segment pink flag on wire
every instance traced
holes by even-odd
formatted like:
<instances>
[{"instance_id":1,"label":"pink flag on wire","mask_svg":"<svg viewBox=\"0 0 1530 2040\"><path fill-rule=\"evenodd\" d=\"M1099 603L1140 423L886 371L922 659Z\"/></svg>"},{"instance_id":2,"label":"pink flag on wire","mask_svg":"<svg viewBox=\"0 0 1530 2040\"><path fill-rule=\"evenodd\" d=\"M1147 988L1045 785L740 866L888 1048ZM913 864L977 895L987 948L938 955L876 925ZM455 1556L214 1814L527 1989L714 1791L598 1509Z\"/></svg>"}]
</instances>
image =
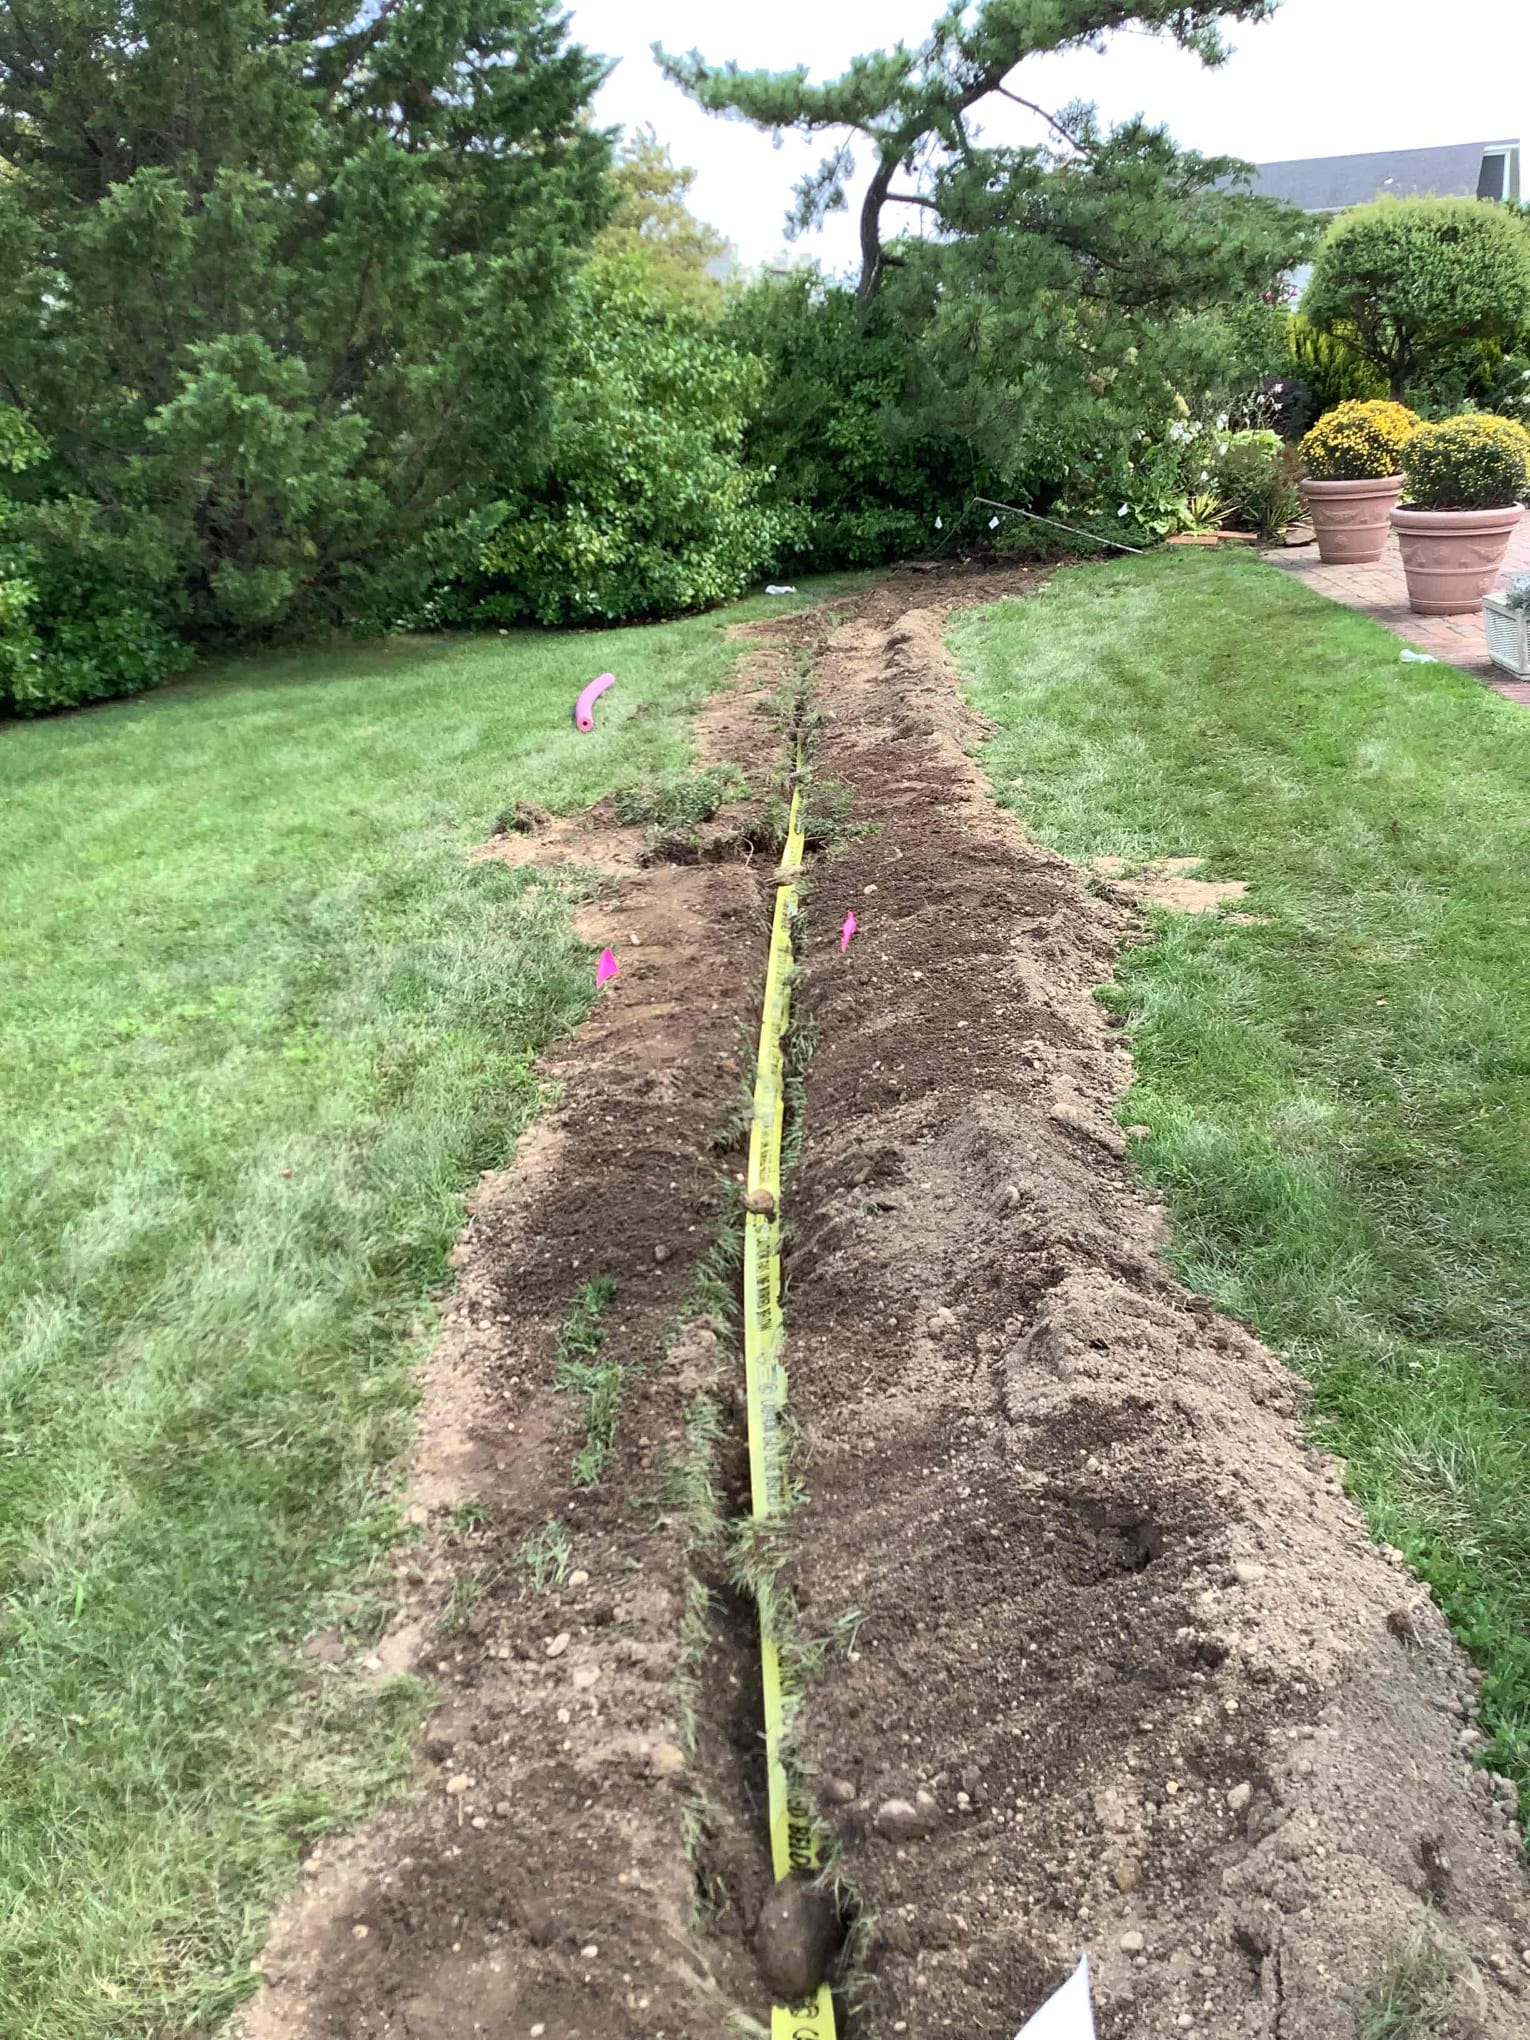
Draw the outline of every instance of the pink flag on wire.
<instances>
[{"instance_id":1,"label":"pink flag on wire","mask_svg":"<svg viewBox=\"0 0 1530 2040\"><path fill-rule=\"evenodd\" d=\"M858 925L853 911L847 913L840 932L840 945L842 954L847 950L852 937L856 934Z\"/></svg>"},{"instance_id":2,"label":"pink flag on wire","mask_svg":"<svg viewBox=\"0 0 1530 2040\"><path fill-rule=\"evenodd\" d=\"M601 987L618 974L620 964L609 947L602 951L597 965L596 976L597 989Z\"/></svg>"}]
</instances>

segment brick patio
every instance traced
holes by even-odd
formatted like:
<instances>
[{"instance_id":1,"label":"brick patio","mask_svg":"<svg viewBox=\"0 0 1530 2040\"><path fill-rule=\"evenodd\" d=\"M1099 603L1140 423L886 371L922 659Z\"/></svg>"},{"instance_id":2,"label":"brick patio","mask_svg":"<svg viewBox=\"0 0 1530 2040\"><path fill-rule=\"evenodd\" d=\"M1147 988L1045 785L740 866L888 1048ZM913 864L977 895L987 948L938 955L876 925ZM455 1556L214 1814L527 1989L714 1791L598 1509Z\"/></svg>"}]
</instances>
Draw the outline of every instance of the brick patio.
<instances>
[{"instance_id":1,"label":"brick patio","mask_svg":"<svg viewBox=\"0 0 1530 2040\"><path fill-rule=\"evenodd\" d=\"M1456 617L1432 618L1414 615L1408 606L1403 570L1395 537L1390 539L1382 559L1372 566L1323 566L1314 543L1266 553L1269 561L1329 598L1370 614L1407 643L1467 671L1509 699L1530 708L1530 682L1519 681L1489 661L1481 612ZM1521 519L1496 588L1500 590L1515 573L1530 571L1530 519Z\"/></svg>"}]
</instances>

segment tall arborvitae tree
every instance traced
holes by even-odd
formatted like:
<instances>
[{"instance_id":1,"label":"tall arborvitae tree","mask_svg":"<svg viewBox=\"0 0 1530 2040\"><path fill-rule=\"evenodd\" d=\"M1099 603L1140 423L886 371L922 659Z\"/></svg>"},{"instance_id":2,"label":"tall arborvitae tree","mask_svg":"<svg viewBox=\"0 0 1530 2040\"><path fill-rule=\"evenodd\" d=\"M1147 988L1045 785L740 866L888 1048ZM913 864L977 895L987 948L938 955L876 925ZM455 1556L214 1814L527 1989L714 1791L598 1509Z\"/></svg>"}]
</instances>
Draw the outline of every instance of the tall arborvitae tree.
<instances>
[{"instance_id":1,"label":"tall arborvitae tree","mask_svg":"<svg viewBox=\"0 0 1530 2040\"><path fill-rule=\"evenodd\" d=\"M74 531L76 560L110 540L115 572L128 560L197 628L216 631L331 618L382 618L405 601L422 540L517 478L546 411L545 366L574 259L608 209L609 140L587 120L600 64L569 40L549 0L0 0L0 391L52 450L24 479Z\"/></svg>"}]
</instances>

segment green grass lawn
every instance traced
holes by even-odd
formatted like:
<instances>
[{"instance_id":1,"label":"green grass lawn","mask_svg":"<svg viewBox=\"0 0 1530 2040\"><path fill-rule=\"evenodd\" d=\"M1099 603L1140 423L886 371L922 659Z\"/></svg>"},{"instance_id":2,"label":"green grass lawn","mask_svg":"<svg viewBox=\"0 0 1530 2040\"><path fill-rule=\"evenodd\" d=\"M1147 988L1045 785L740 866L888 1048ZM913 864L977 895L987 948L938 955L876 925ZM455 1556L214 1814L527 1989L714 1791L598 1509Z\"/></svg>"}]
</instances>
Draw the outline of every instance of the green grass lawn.
<instances>
[{"instance_id":1,"label":"green grass lawn","mask_svg":"<svg viewBox=\"0 0 1530 2040\"><path fill-rule=\"evenodd\" d=\"M408 1439L412 1364L428 1339L429 1305L474 1172L505 1160L538 1100L534 1054L585 1010L594 969L568 928L569 887L464 858L516 797L561 810L689 760L688 716L732 662L721 625L784 606L762 601L723 615L645 630L391 644L249 661L129 703L0 730L0 1438L0 2033L12 2040L199 2031L243 1994L267 1903L307 1839L400 1778L421 1696L405 1684L367 1703L298 1655L304 1637L333 1620L364 1637L385 1619L391 1468ZM607 666L619 676L587 737L570 725L574 693Z\"/></svg>"},{"instance_id":2,"label":"green grass lawn","mask_svg":"<svg viewBox=\"0 0 1530 2040\"><path fill-rule=\"evenodd\" d=\"M1377 1534L1407 1551L1486 1673L1484 1715L1499 1737L1495 1760L1530 1785L1530 717L1447 665L1402 665L1396 638L1249 558L1202 554L1091 567L1058 575L1047 594L963 617L952 638L977 707L996 724L985 758L999 790L1038 836L1071 857L1204 856L1204 875L1248 879L1255 925L1160 914L1156 942L1127 952L1107 999L1126 1019L1138 1077L1121 1116L1152 1129L1134 1152L1172 1204L1178 1269L1189 1283L1247 1317L1313 1379L1321 1438L1343 1457Z\"/></svg>"}]
</instances>

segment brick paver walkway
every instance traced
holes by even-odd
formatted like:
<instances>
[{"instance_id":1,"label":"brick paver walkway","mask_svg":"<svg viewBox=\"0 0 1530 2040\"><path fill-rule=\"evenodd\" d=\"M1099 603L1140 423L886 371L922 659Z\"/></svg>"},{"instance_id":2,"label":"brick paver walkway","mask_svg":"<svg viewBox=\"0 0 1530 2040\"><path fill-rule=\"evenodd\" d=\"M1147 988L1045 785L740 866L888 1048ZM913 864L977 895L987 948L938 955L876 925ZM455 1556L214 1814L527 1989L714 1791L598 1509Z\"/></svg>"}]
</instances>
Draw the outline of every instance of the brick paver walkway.
<instances>
[{"instance_id":1,"label":"brick paver walkway","mask_svg":"<svg viewBox=\"0 0 1530 2040\"><path fill-rule=\"evenodd\" d=\"M1411 645L1470 672L1508 698L1530 708L1530 682L1519 681L1489 661L1481 611L1456 617L1432 618L1415 615L1408 607L1405 580L1395 537L1390 539L1382 559L1374 565L1353 567L1323 566L1315 544L1284 548L1265 555L1274 565L1296 576L1313 589L1351 607L1366 611ZM1498 588L1516 573L1530 571L1530 518L1525 518L1512 540Z\"/></svg>"}]
</instances>

